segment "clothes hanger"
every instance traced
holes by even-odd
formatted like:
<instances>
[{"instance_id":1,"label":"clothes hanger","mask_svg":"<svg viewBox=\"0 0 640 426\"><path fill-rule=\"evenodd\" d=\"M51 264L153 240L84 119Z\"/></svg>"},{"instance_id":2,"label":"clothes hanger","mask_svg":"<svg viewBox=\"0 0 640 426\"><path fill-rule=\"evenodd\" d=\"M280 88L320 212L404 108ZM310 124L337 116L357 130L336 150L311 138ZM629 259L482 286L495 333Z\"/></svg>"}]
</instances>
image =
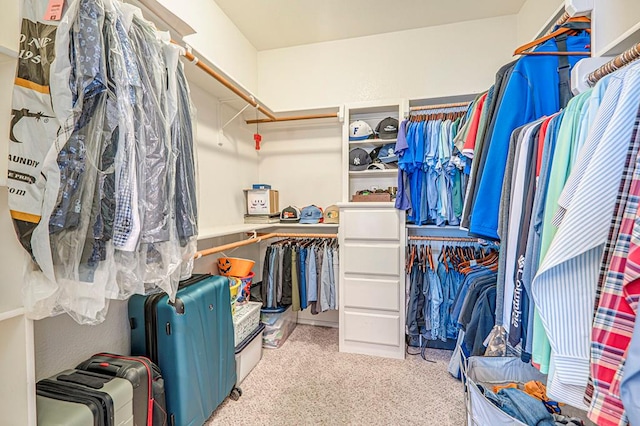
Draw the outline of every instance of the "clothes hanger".
<instances>
[{"instance_id":1,"label":"clothes hanger","mask_svg":"<svg viewBox=\"0 0 640 426\"><path fill-rule=\"evenodd\" d=\"M428 256L429 266L432 271L434 271L436 270L435 265L435 263L433 259L433 251L431 246L429 243L428 248Z\"/></svg>"},{"instance_id":2,"label":"clothes hanger","mask_svg":"<svg viewBox=\"0 0 640 426\"><path fill-rule=\"evenodd\" d=\"M514 55L542 55L540 54L558 56L588 56L591 52L529 52L527 51L551 39L564 34L570 35L574 35L580 32L583 29L572 27L571 23L589 23L592 21L587 17L576 17L574 18L570 18L557 29L549 34L521 46L515 50ZM584 30L590 32L590 29L584 27Z\"/></svg>"},{"instance_id":3,"label":"clothes hanger","mask_svg":"<svg viewBox=\"0 0 640 426\"><path fill-rule=\"evenodd\" d=\"M413 243L407 247L408 253L406 262L405 266L405 270L410 274L412 271L414 264L415 257L416 251L416 247Z\"/></svg>"}]
</instances>

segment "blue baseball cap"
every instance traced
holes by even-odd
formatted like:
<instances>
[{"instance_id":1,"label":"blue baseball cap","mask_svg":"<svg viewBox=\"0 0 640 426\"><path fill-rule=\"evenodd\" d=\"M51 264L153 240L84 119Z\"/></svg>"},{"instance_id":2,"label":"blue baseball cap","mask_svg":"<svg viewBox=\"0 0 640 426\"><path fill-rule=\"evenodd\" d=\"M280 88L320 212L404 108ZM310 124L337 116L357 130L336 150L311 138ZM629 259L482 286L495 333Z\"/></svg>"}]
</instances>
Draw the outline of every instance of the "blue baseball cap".
<instances>
[{"instance_id":1,"label":"blue baseball cap","mask_svg":"<svg viewBox=\"0 0 640 426\"><path fill-rule=\"evenodd\" d=\"M383 163L389 163L397 161L399 159L395 153L395 146L394 142L389 144L385 144L380 150L378 154L378 159Z\"/></svg>"},{"instance_id":2,"label":"blue baseball cap","mask_svg":"<svg viewBox=\"0 0 640 426\"><path fill-rule=\"evenodd\" d=\"M314 224L321 223L323 218L323 213L322 209L314 205L309 205L311 206L304 207L301 211L300 219L299 223L304 224Z\"/></svg>"}]
</instances>

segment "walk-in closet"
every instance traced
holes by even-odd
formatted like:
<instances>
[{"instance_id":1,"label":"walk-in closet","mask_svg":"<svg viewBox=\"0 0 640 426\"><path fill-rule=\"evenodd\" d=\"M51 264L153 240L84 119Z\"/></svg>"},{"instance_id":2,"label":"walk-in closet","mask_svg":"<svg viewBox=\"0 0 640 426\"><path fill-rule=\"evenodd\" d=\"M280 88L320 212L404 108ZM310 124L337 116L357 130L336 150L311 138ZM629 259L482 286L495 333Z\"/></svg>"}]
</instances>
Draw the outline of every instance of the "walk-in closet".
<instances>
[{"instance_id":1,"label":"walk-in closet","mask_svg":"<svg viewBox=\"0 0 640 426\"><path fill-rule=\"evenodd\" d=\"M633 0L331 1L247 0L6 0L0 18L0 290L0 375L0 426L156 426L345 424L619 426L640 424L640 321L636 321L640 287L640 3Z\"/></svg>"}]
</instances>

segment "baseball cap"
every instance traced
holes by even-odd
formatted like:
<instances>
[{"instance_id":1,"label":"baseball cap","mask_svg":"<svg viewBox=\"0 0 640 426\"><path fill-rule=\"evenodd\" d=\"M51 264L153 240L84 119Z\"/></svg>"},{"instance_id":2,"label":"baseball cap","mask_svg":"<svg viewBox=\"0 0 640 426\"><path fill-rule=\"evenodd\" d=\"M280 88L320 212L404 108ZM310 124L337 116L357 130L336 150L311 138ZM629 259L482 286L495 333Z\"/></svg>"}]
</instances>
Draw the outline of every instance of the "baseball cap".
<instances>
[{"instance_id":1,"label":"baseball cap","mask_svg":"<svg viewBox=\"0 0 640 426\"><path fill-rule=\"evenodd\" d=\"M301 210L300 222L298 223L305 224L314 224L321 223L323 219L323 213L322 209L314 205L309 206L305 207Z\"/></svg>"},{"instance_id":2,"label":"baseball cap","mask_svg":"<svg viewBox=\"0 0 640 426\"><path fill-rule=\"evenodd\" d=\"M379 122L375 129L377 136L381 139L393 139L397 138L398 130L398 120L391 117L387 117Z\"/></svg>"},{"instance_id":3,"label":"baseball cap","mask_svg":"<svg viewBox=\"0 0 640 426\"><path fill-rule=\"evenodd\" d=\"M365 122L361 120L356 120L350 124L349 129L349 140L353 141L364 140L368 139L373 137L373 132L370 126Z\"/></svg>"},{"instance_id":4,"label":"baseball cap","mask_svg":"<svg viewBox=\"0 0 640 426\"><path fill-rule=\"evenodd\" d=\"M378 158L377 158L382 147L381 146L377 146L369 153L370 159L371 157L372 162L379 162Z\"/></svg>"},{"instance_id":5,"label":"baseball cap","mask_svg":"<svg viewBox=\"0 0 640 426\"><path fill-rule=\"evenodd\" d=\"M387 164L379 162L375 162L377 163L373 163L368 166L367 170L381 170L394 169L398 169L397 163L387 163Z\"/></svg>"},{"instance_id":6,"label":"baseball cap","mask_svg":"<svg viewBox=\"0 0 640 426\"><path fill-rule=\"evenodd\" d=\"M339 209L336 205L332 205L327 207L324 211L324 219L323 223L339 224Z\"/></svg>"},{"instance_id":7,"label":"baseball cap","mask_svg":"<svg viewBox=\"0 0 640 426\"><path fill-rule=\"evenodd\" d=\"M299 222L301 213L299 209L297 207L293 206L289 206L282 210L280 217L280 222L290 222L295 223Z\"/></svg>"},{"instance_id":8,"label":"baseball cap","mask_svg":"<svg viewBox=\"0 0 640 426\"><path fill-rule=\"evenodd\" d=\"M389 163L397 161L399 159L395 153L395 144L391 143L389 144L385 144L381 149L378 155L378 159L383 163Z\"/></svg>"},{"instance_id":9,"label":"baseball cap","mask_svg":"<svg viewBox=\"0 0 640 426\"><path fill-rule=\"evenodd\" d=\"M349 171L359 171L366 170L367 166L372 162L371 158L367 151L359 147L357 147L350 150L349 155Z\"/></svg>"}]
</instances>

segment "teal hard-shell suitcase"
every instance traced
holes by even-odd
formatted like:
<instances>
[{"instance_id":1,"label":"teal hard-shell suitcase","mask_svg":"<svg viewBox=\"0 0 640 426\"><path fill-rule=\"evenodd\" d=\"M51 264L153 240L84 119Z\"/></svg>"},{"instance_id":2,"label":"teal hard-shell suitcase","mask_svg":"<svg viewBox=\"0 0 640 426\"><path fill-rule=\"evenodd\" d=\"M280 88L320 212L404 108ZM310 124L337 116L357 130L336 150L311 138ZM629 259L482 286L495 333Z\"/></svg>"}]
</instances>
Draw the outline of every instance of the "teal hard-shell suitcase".
<instances>
[{"instance_id":1,"label":"teal hard-shell suitcase","mask_svg":"<svg viewBox=\"0 0 640 426\"><path fill-rule=\"evenodd\" d=\"M197 275L181 283L174 303L170 302L166 294L162 293L145 296L135 295L129 301L129 313L131 328L131 354L147 356L160 367L165 383L166 404L170 424L178 426L202 425L218 406L230 394L235 400L240 394L239 389L235 388L236 376L233 326L230 301L229 279L222 276Z\"/></svg>"}]
</instances>

